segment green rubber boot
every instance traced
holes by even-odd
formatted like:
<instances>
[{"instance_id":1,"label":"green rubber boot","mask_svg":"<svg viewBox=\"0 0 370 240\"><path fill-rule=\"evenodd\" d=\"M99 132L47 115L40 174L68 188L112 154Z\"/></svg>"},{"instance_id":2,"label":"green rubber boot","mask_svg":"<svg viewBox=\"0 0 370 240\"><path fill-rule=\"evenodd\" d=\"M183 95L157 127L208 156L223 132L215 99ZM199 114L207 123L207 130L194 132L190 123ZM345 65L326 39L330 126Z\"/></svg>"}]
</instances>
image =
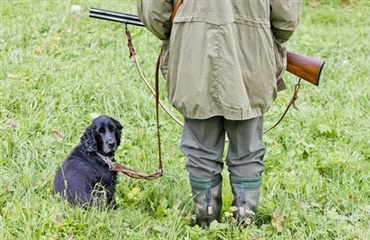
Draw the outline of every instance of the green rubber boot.
<instances>
[{"instance_id":1,"label":"green rubber boot","mask_svg":"<svg viewBox=\"0 0 370 240\"><path fill-rule=\"evenodd\" d=\"M192 190L193 197L196 209L196 217L195 224L199 226L204 229L208 228L211 222L215 220L220 221L220 216L222 204L222 178L220 174L212 178L202 179L190 177L190 183Z\"/></svg>"},{"instance_id":2,"label":"green rubber boot","mask_svg":"<svg viewBox=\"0 0 370 240\"><path fill-rule=\"evenodd\" d=\"M257 209L259 201L260 187L262 183L262 177L249 178L245 178L233 177L231 175L230 180L233 194L234 198L232 205L234 210L233 215L236 220L238 225L244 227L249 226L254 220L257 213Z\"/></svg>"}]
</instances>

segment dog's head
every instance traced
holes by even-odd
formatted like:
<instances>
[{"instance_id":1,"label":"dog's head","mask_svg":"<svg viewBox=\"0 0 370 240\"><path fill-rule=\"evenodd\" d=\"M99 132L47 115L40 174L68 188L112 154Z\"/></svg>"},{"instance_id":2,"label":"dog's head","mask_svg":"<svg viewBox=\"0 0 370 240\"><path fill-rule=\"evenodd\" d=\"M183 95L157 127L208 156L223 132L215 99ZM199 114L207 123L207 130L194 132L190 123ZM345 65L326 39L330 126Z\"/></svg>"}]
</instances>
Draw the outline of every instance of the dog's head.
<instances>
[{"instance_id":1,"label":"dog's head","mask_svg":"<svg viewBox=\"0 0 370 240\"><path fill-rule=\"evenodd\" d=\"M113 156L120 143L122 126L120 122L108 116L103 116L98 117L94 119L90 126L89 126L81 137L81 143L83 147L83 151L89 154L97 152L101 154L109 156Z\"/></svg>"}]
</instances>

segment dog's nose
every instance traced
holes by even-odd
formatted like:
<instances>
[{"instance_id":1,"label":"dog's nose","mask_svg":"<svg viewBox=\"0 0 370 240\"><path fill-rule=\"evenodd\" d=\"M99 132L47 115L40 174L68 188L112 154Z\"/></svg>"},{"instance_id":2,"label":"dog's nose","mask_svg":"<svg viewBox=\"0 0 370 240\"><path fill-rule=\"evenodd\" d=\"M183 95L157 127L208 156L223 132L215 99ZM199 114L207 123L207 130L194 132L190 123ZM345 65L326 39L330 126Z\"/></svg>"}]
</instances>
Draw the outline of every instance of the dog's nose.
<instances>
[{"instance_id":1,"label":"dog's nose","mask_svg":"<svg viewBox=\"0 0 370 240\"><path fill-rule=\"evenodd\" d=\"M108 144L107 144L109 148L113 148L115 146L114 142L108 142Z\"/></svg>"}]
</instances>

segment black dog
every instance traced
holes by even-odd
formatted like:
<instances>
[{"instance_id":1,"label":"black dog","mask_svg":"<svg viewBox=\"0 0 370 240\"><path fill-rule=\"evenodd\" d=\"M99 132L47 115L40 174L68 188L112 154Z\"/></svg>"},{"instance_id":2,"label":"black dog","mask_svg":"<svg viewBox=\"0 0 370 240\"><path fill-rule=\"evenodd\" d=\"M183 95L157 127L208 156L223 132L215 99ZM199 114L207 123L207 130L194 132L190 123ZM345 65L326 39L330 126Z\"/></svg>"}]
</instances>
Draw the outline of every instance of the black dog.
<instances>
[{"instance_id":1,"label":"black dog","mask_svg":"<svg viewBox=\"0 0 370 240\"><path fill-rule=\"evenodd\" d=\"M117 172L110 171L109 166L115 162L114 157L115 152L120 144L122 125L116 120L107 116L100 116L94 120L81 137L81 141L72 151L65 160L60 168L57 172L54 181L54 193L60 193L61 196L67 199L70 203L79 205L90 206L94 204L94 202L103 200L109 205L115 205L114 196L115 190L115 186L117 182Z\"/></svg>"}]
</instances>

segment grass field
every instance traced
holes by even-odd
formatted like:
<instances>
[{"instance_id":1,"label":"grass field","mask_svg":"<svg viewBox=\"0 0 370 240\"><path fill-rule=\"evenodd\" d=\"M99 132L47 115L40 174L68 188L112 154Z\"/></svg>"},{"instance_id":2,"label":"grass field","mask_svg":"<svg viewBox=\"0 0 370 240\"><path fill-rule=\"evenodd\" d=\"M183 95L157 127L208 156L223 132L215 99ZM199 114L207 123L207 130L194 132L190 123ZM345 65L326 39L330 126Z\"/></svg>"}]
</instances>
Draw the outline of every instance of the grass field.
<instances>
[{"instance_id":1,"label":"grass field","mask_svg":"<svg viewBox=\"0 0 370 240\"><path fill-rule=\"evenodd\" d=\"M155 181L136 180L120 174L116 197L119 206L117 210L100 209L82 210L52 197L52 183L55 172L69 152L79 141L80 137L93 118L101 114L107 114L119 120L123 126L122 142L117 155L118 162L143 172L152 172L157 169L157 148L154 99L137 72L134 62L128 55L124 25L88 18L89 6L136 14L135 0L111 1L29 1L3 0L1 4L0 39L1 60L0 85L0 239L342 239L370 239L370 129L369 125L370 99L370 5L368 0L356 0L305 2L300 26L288 46L289 50L324 59L326 63L319 88L303 81L297 102L300 111L291 110L276 129L266 134L264 140L268 150L258 217L255 225L243 230L236 229L230 221L229 208L232 198L225 168L223 196L223 221L213 223L208 231L188 226L191 220L193 207L185 164L186 160L178 148L182 129L162 111L160 115L164 168L164 177ZM129 26L141 66L148 79L153 83L155 61L161 44L146 29ZM274 124L290 99L297 78L286 72L287 91L280 93L276 102L266 115L266 128ZM166 104L165 81L161 81L161 98Z\"/></svg>"}]
</instances>

